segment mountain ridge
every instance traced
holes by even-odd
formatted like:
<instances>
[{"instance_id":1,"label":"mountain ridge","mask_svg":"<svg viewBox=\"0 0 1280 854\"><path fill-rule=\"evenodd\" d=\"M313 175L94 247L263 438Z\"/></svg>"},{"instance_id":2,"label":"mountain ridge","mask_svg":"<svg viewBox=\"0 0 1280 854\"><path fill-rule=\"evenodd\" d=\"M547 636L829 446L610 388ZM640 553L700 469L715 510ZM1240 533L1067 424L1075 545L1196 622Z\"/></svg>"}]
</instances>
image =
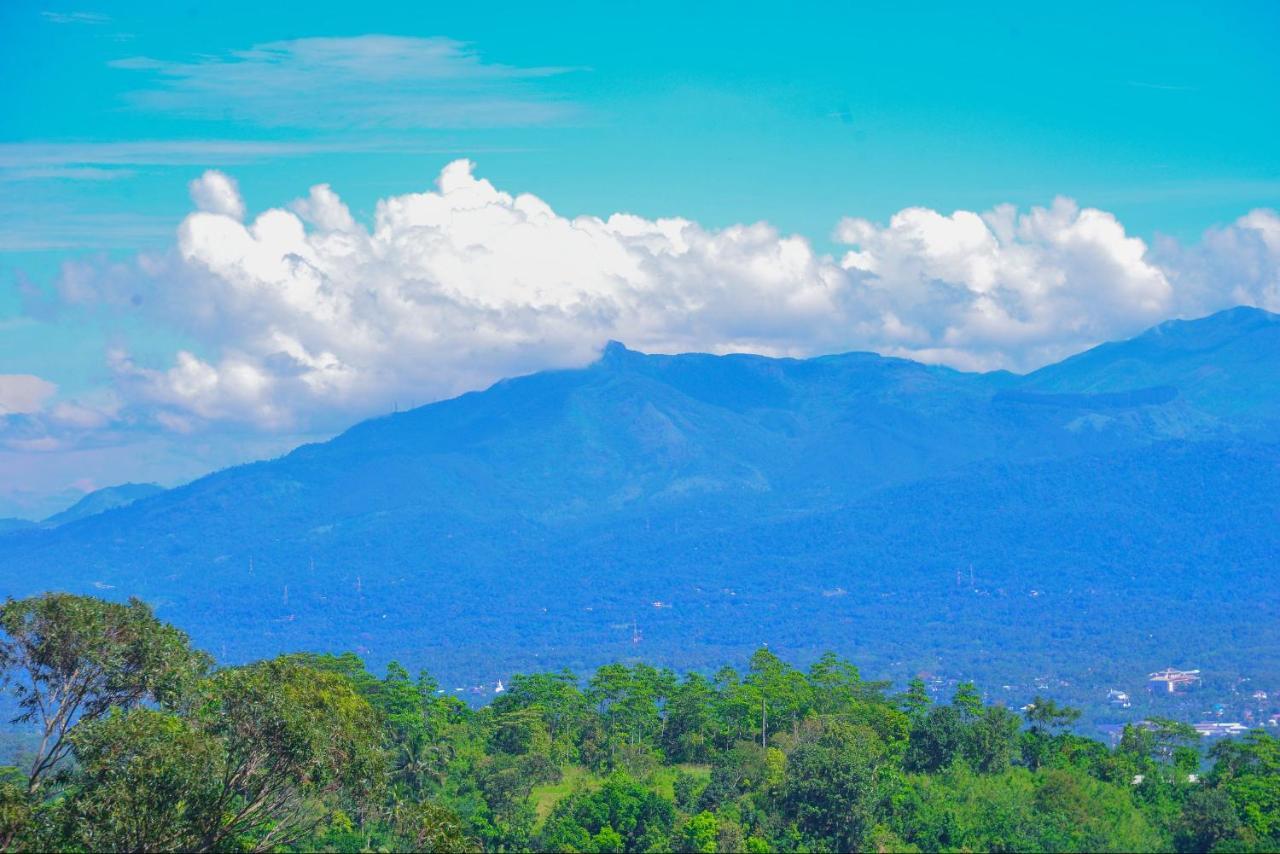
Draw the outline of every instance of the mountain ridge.
<instances>
[{"instance_id":1,"label":"mountain ridge","mask_svg":"<svg viewBox=\"0 0 1280 854\"><path fill-rule=\"evenodd\" d=\"M793 360L750 355L645 355L611 342L593 365L503 380L482 391L360 423L326 442L306 445L276 459L233 467L135 503L47 530L0 535L0 580L15 594L50 586L146 597L214 650L225 643L233 660L306 645L364 649L369 657L430 665L451 677L478 666L589 666L624 652L608 629L646 616L646 643L675 666L722 658L751 647L752 624L805 657L802 627L820 628L827 645L863 644L868 658L892 670L890 623L905 616L892 602L914 600L929 627L944 613L1011 646L1019 631L947 598L955 592L935 583L968 555L1007 592L1046 569L1098 588L1097 600L1071 600L1084 618L1134 597L1162 603L1168 616L1153 618L1151 638L1185 649L1174 622L1189 600L1239 618L1241 604L1230 590L1206 596L1179 554L1218 568L1245 588L1263 583L1275 541L1264 522L1280 515L1275 481L1280 391L1259 376L1280 355L1277 316L1248 309L1097 347L1029 375L975 374L862 352ZM994 674L1002 655L968 648L939 626L920 641L957 669ZM852 624L824 597L815 605L796 584L837 591ZM1001 605L1011 620L1033 619L1018 598ZM442 635L466 635L474 650L461 654ZM741 587L746 604L705 591ZM1064 652L1051 638L1036 661ZM1276 654L1253 658L1280 674ZM744 623L733 608L762 609ZM1156 647L1125 635L1134 650ZM685 598L678 610L653 604ZM1256 626L1257 645L1271 636Z\"/></svg>"}]
</instances>

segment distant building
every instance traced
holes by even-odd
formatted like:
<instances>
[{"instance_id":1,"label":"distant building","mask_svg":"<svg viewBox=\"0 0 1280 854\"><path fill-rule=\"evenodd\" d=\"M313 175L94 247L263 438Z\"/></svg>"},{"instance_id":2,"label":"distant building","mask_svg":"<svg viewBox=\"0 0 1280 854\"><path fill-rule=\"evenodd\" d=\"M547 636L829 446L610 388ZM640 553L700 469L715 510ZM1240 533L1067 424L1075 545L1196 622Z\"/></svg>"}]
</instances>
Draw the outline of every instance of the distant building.
<instances>
[{"instance_id":1,"label":"distant building","mask_svg":"<svg viewBox=\"0 0 1280 854\"><path fill-rule=\"evenodd\" d=\"M1131 703L1130 698L1127 692L1112 689L1108 691L1108 701L1112 704L1124 708L1131 708Z\"/></svg>"},{"instance_id":2,"label":"distant building","mask_svg":"<svg viewBox=\"0 0 1280 854\"><path fill-rule=\"evenodd\" d=\"M1162 689L1169 693L1173 693L1178 690L1188 688L1200 681L1199 670L1179 670L1169 667L1164 670L1149 674L1149 681L1153 689L1157 690Z\"/></svg>"},{"instance_id":3,"label":"distant building","mask_svg":"<svg viewBox=\"0 0 1280 854\"><path fill-rule=\"evenodd\" d=\"M1209 737L1237 736L1248 732L1248 727L1238 722L1202 722L1194 725L1194 729L1202 736Z\"/></svg>"}]
</instances>

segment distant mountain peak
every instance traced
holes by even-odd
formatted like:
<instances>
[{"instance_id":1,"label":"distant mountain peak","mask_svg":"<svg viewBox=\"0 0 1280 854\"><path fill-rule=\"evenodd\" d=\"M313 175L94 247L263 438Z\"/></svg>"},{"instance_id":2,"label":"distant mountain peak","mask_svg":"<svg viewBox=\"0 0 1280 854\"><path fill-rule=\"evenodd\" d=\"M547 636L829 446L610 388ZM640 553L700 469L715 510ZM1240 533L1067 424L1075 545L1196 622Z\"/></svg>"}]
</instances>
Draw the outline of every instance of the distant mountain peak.
<instances>
[{"instance_id":1,"label":"distant mountain peak","mask_svg":"<svg viewBox=\"0 0 1280 854\"><path fill-rule=\"evenodd\" d=\"M1254 307L1240 306L1195 319L1167 321L1127 340L1106 343L1029 374L1021 383L1023 388L1040 392L1091 393L1133 392L1156 387L1178 388L1178 398L1220 416L1230 412L1237 417L1249 411L1264 424L1274 424L1278 408L1275 362L1280 355L1280 315Z\"/></svg>"},{"instance_id":2,"label":"distant mountain peak","mask_svg":"<svg viewBox=\"0 0 1280 854\"><path fill-rule=\"evenodd\" d=\"M617 367L622 365L634 363L637 359L643 358L644 354L630 349L626 345L619 341L611 339L606 343L596 364L607 367Z\"/></svg>"},{"instance_id":3,"label":"distant mountain peak","mask_svg":"<svg viewBox=\"0 0 1280 854\"><path fill-rule=\"evenodd\" d=\"M1190 319L1175 319L1163 322L1142 333L1138 338L1163 338L1170 337L1178 339L1190 336L1201 338L1223 335L1234 336L1280 323L1280 315L1257 307L1241 305L1198 318Z\"/></svg>"},{"instance_id":4,"label":"distant mountain peak","mask_svg":"<svg viewBox=\"0 0 1280 854\"><path fill-rule=\"evenodd\" d=\"M126 506L140 499L150 497L165 491L160 485L152 483L135 483L129 482L96 490L88 493L70 507L44 520L42 524L46 526L56 526L65 524L110 510Z\"/></svg>"}]
</instances>

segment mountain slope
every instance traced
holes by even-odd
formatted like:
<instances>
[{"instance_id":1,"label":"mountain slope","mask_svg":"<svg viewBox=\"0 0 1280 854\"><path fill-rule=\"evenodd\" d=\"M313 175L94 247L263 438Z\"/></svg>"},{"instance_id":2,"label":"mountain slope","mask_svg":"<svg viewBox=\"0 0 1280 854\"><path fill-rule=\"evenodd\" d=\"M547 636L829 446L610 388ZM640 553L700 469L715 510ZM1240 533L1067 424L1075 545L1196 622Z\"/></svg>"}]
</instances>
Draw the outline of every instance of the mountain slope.
<instances>
[{"instance_id":1,"label":"mountain slope","mask_svg":"<svg viewBox=\"0 0 1280 854\"><path fill-rule=\"evenodd\" d=\"M289 648L359 648L377 662L395 657L461 680L527 666L587 666L627 653L633 623L642 622L646 656L682 666L721 660L769 640L806 655L837 644L894 673L923 666L893 654L907 620L931 666L999 677L1016 659L1050 663L1092 680L1115 642L1141 658L1177 648L1194 657L1198 638L1181 629L1189 618L1233 633L1247 657L1200 644L1220 667L1280 673L1280 647L1267 621L1242 623L1242 615L1277 605L1268 590L1276 541L1280 388L1267 369L1280 355L1280 322L1264 312L1237 310L1197 321L1165 324L1129 341L1105 345L1027 376L974 374L860 353L801 360L746 356L647 356L612 343L594 366L503 381L487 390L357 425L329 442L305 446L279 459L229 469L147 499L46 530L20 530L0 537L0 582L15 595L52 587L146 597L215 652L237 660ZM988 597L955 600L954 573L972 563ZM1053 593L1059 611L1043 612L1031 589ZM1073 629L1087 619L1109 627L1093 638ZM1140 625L1115 621L1142 602Z\"/></svg>"},{"instance_id":2,"label":"mountain slope","mask_svg":"<svg viewBox=\"0 0 1280 854\"><path fill-rule=\"evenodd\" d=\"M1171 320L1127 341L1104 344L1028 375L1019 385L1030 391L1102 393L1157 387L1177 390L1178 395L1199 411L1215 419L1229 421L1231 428L1273 437L1280 426L1280 315L1249 307L1238 307L1195 321Z\"/></svg>"},{"instance_id":3,"label":"mountain slope","mask_svg":"<svg viewBox=\"0 0 1280 854\"><path fill-rule=\"evenodd\" d=\"M43 520L42 525L54 527L75 521L113 509L126 506L138 500L151 497L164 491L164 487L150 483L127 483L96 490L87 494L72 506Z\"/></svg>"}]
</instances>

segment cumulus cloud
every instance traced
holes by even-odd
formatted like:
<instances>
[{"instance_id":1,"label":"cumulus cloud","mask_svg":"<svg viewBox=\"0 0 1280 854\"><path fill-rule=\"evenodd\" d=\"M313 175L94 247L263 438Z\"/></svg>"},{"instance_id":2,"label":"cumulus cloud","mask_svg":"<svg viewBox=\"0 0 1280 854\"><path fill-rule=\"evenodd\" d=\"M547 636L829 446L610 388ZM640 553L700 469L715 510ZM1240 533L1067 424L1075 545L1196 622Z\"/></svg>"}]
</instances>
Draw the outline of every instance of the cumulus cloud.
<instances>
[{"instance_id":1,"label":"cumulus cloud","mask_svg":"<svg viewBox=\"0 0 1280 854\"><path fill-rule=\"evenodd\" d=\"M1181 299L1194 305L1217 307L1234 304L1252 305L1280 313L1280 216L1273 210L1257 209L1241 217L1227 227L1209 229L1197 245L1184 246L1171 239L1158 240L1152 253L1156 262L1166 269Z\"/></svg>"},{"instance_id":2,"label":"cumulus cloud","mask_svg":"<svg viewBox=\"0 0 1280 854\"><path fill-rule=\"evenodd\" d=\"M1051 206L1020 214L1010 205L981 214L961 210L949 216L928 209L912 208L896 214L884 228L861 219L846 219L837 227L837 238L853 247L840 262L900 325L900 352L972 367L1024 367L1051 359L1078 345L1165 318L1173 303L1173 291L1165 273L1148 260L1145 242L1128 235L1113 215L1094 209L1081 209L1069 199L1058 198Z\"/></svg>"},{"instance_id":3,"label":"cumulus cloud","mask_svg":"<svg viewBox=\"0 0 1280 854\"><path fill-rule=\"evenodd\" d=\"M238 220L243 219L245 212L244 204L235 181L223 173L216 170L207 170L202 176L189 182L189 192L193 202L200 211L226 216Z\"/></svg>"},{"instance_id":4,"label":"cumulus cloud","mask_svg":"<svg viewBox=\"0 0 1280 854\"><path fill-rule=\"evenodd\" d=\"M817 251L808 240L761 223L712 230L684 218L566 217L535 196L502 192L461 159L444 167L433 190L382 199L368 225L358 222L332 188L320 184L304 198L249 218L230 178L211 171L191 184L197 209L181 223L172 253L120 262L68 265L58 285L65 302L142 312L189 337L192 345L161 365L114 350L109 359L124 414L183 433L213 422L237 422L265 431L330 429L393 406L428 402L523 372L589 363L610 337L648 351L744 351L801 356L863 348L961 367L1029 369L1107 339L1125 336L1171 316L1193 316L1238 303L1276 307L1280 261L1280 219L1271 211L1257 211L1187 247L1165 240L1154 248L1129 234L1113 215L1063 199L1025 212L1006 206L982 213L905 209L883 224L852 218L839 222L834 237L846 247L837 257Z\"/></svg>"}]
</instances>

